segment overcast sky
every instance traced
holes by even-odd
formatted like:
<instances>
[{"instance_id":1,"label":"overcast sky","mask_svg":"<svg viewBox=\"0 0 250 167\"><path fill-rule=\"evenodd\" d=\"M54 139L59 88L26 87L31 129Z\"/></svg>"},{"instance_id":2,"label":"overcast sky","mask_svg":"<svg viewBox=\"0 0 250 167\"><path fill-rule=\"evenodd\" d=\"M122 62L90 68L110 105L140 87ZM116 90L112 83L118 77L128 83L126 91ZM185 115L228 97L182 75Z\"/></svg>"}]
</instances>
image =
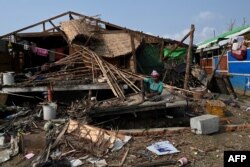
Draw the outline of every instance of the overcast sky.
<instances>
[{"instance_id":1,"label":"overcast sky","mask_svg":"<svg viewBox=\"0 0 250 167\"><path fill-rule=\"evenodd\" d=\"M68 11L72 11L91 16L100 14L102 20L103 20L129 28L142 31L150 34L162 36L179 40L188 32L191 24L194 24L196 28L195 35L195 43L200 42L208 38L213 37L214 33L217 35L227 30L230 22L235 22L235 26L242 26L245 17L246 24L250 24L250 0L242 0L238 1L234 0L0 0L0 21L0 36L5 34L53 16Z\"/></svg>"}]
</instances>

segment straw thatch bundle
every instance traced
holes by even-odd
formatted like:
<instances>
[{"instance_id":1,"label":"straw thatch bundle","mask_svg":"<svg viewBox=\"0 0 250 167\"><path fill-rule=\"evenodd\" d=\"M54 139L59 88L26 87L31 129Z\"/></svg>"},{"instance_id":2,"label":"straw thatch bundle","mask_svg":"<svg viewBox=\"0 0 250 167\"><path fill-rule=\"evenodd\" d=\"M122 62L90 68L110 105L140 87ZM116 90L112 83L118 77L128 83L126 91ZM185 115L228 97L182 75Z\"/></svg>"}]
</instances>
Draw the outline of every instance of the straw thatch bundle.
<instances>
[{"instance_id":1,"label":"straw thatch bundle","mask_svg":"<svg viewBox=\"0 0 250 167\"><path fill-rule=\"evenodd\" d=\"M125 55L132 52L131 41L130 35L128 33L122 32L124 33L112 33L102 34L102 40L98 43L96 43L93 49L97 54L104 57L108 57L112 58L113 57L117 57L123 55ZM140 44L140 43L141 42L136 39L134 39L135 49L137 49Z\"/></svg>"},{"instance_id":2,"label":"straw thatch bundle","mask_svg":"<svg viewBox=\"0 0 250 167\"><path fill-rule=\"evenodd\" d=\"M77 20L73 20L62 22L61 23L61 27L64 32L66 35L70 43L74 40L76 36L81 35L87 36L88 37L92 35L92 31L95 30L95 26L92 25L88 23L83 19L75 19Z\"/></svg>"}]
</instances>

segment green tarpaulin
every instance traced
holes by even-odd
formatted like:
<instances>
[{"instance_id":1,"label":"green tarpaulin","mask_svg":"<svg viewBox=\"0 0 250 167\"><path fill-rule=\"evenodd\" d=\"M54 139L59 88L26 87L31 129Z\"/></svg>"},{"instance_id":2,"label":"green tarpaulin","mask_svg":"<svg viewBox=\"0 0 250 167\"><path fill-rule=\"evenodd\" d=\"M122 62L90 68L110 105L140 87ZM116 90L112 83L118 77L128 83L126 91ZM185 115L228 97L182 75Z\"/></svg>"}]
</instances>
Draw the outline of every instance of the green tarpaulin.
<instances>
[{"instance_id":1,"label":"green tarpaulin","mask_svg":"<svg viewBox=\"0 0 250 167\"><path fill-rule=\"evenodd\" d=\"M186 55L187 51L187 49L185 48L178 48L169 55L169 53L171 50L172 49L165 48L163 52L164 52L164 57L168 58L169 59L177 59L182 57Z\"/></svg>"}]
</instances>

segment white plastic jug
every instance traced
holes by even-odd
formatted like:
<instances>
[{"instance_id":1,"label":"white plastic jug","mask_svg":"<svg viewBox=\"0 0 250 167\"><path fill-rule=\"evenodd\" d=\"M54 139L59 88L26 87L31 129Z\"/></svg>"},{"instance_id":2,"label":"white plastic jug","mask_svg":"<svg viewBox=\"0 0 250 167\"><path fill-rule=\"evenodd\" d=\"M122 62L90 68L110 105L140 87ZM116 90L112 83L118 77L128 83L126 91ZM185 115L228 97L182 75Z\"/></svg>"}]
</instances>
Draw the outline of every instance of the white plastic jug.
<instances>
[{"instance_id":1,"label":"white plastic jug","mask_svg":"<svg viewBox=\"0 0 250 167\"><path fill-rule=\"evenodd\" d=\"M7 73L3 73L3 85L12 85L14 82L14 72L5 72Z\"/></svg>"},{"instance_id":2,"label":"white plastic jug","mask_svg":"<svg viewBox=\"0 0 250 167\"><path fill-rule=\"evenodd\" d=\"M48 103L50 104L43 105L43 116L44 120L48 120L55 119L56 117L57 104L55 103Z\"/></svg>"}]
</instances>

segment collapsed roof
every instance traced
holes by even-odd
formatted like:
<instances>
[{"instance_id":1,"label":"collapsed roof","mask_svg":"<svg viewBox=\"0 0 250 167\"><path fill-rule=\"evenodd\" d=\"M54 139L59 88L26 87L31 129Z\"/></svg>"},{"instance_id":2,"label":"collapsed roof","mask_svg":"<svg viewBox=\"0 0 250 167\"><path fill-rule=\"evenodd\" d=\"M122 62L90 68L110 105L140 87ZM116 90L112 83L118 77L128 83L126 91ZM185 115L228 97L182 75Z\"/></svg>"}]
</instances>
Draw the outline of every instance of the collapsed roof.
<instances>
[{"instance_id":1,"label":"collapsed roof","mask_svg":"<svg viewBox=\"0 0 250 167\"><path fill-rule=\"evenodd\" d=\"M91 42L89 47L99 55L106 57L116 57L121 55L125 55L132 52L131 41L132 39L135 46L135 50L139 46L142 41L149 43L158 43L171 44L178 43L178 41L162 38L137 31L132 30L113 24L103 21L99 18L86 16L81 14L69 11L53 17L34 24L1 36L0 35L0 39L5 38L12 39L14 38L16 42L18 38L19 39L26 39L26 40L38 38L51 37L62 37L69 45L79 38L84 38L88 43L90 39L96 42L91 44ZM37 28L35 32L31 31L36 28ZM133 35L133 37L130 36Z\"/></svg>"}]
</instances>

